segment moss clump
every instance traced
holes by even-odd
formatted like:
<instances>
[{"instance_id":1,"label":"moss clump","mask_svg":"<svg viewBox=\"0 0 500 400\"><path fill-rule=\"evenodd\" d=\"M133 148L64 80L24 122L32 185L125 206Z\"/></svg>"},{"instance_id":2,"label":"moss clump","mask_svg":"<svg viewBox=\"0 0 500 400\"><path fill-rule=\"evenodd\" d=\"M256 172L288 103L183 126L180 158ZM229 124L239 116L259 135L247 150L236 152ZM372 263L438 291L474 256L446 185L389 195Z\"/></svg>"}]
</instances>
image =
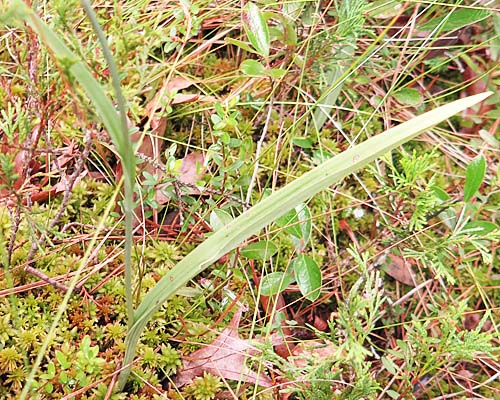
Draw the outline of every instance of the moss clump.
<instances>
[{"instance_id":1,"label":"moss clump","mask_svg":"<svg viewBox=\"0 0 500 400\"><path fill-rule=\"evenodd\" d=\"M195 400L210 400L214 399L222 385L221 379L220 378L205 372L202 377L197 377L193 380L191 384L187 386L184 390L184 394L190 399Z\"/></svg>"}]
</instances>

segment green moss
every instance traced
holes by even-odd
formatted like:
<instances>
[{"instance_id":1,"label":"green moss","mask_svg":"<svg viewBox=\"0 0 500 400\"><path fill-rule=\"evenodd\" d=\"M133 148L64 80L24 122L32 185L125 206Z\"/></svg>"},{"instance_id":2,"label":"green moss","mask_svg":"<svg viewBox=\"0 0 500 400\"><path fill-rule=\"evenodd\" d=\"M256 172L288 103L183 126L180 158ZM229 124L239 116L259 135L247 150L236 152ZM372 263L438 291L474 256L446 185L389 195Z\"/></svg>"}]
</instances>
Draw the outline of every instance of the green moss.
<instances>
[{"instance_id":1,"label":"green moss","mask_svg":"<svg viewBox=\"0 0 500 400\"><path fill-rule=\"evenodd\" d=\"M23 366L23 355L13 346L9 346L11 347L6 347L0 350L0 370L4 373L12 372Z\"/></svg>"},{"instance_id":2,"label":"green moss","mask_svg":"<svg viewBox=\"0 0 500 400\"><path fill-rule=\"evenodd\" d=\"M191 384L188 385L183 391L186 396L190 399L197 400L210 400L214 399L216 395L219 391L222 386L222 383L220 378L205 372L203 376L194 378Z\"/></svg>"}]
</instances>

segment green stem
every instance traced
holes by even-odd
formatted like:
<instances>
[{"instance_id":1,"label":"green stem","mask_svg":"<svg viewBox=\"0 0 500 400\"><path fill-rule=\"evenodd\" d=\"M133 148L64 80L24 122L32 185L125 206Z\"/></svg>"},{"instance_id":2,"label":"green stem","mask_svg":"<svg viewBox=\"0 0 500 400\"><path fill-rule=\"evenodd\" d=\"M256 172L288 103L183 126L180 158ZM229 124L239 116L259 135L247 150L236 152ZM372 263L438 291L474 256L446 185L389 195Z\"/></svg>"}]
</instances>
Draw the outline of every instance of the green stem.
<instances>
[{"instance_id":1,"label":"green stem","mask_svg":"<svg viewBox=\"0 0 500 400\"><path fill-rule=\"evenodd\" d=\"M133 323L134 315L134 310L132 292L132 281L131 260L133 240L133 201L135 174L135 163L129 164L130 159L127 155L132 147L132 143L129 136L126 112L126 101L123 95L120 85L120 79L117 67L103 31L100 26L99 21L88 0L80 0L84 8L102 47L105 59L107 61L117 102L120 118L121 131L123 140L118 151L122 164L124 176L124 200L125 222L125 291L127 311L128 327L130 329Z\"/></svg>"}]
</instances>

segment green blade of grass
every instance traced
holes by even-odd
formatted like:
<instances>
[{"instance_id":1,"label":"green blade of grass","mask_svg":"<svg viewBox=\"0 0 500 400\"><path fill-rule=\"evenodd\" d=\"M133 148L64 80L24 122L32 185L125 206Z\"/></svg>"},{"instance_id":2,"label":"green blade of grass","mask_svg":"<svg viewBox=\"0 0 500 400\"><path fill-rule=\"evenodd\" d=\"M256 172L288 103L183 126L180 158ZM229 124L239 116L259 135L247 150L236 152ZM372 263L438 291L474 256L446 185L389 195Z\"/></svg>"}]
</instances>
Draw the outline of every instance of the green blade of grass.
<instances>
[{"instance_id":1,"label":"green blade of grass","mask_svg":"<svg viewBox=\"0 0 500 400\"><path fill-rule=\"evenodd\" d=\"M118 114L110 99L106 95L104 90L94 77L89 69L84 62L67 47L64 43L32 10L28 8L21 2L15 1L12 7L22 7L26 9L26 12L22 14L26 23L38 34L44 43L52 52L55 58L60 62L63 72L67 73L70 77L79 83L94 106L97 114L102 121L116 148L119 156L123 158L124 166L130 173L135 165L135 159L129 134L124 135L121 128L121 122Z\"/></svg>"},{"instance_id":2,"label":"green blade of grass","mask_svg":"<svg viewBox=\"0 0 500 400\"><path fill-rule=\"evenodd\" d=\"M281 216L322 190L327 188L381 156L413 138L423 131L480 102L492 94L488 92L458 100L435 109L386 131L330 159L274 193L220 229L198 246L165 275L146 295L136 311L134 323L126 338L126 350L123 365L128 366L122 372L118 381L118 389L122 389L126 383L139 339L146 325L162 304L180 288L222 256L235 248L244 241Z\"/></svg>"},{"instance_id":3,"label":"green blade of grass","mask_svg":"<svg viewBox=\"0 0 500 400\"><path fill-rule=\"evenodd\" d=\"M25 21L40 37L45 44L59 61L62 69L69 79L79 83L94 106L95 111L105 127L115 147L122 164L124 180L124 208L126 233L125 254L125 269L127 316L131 325L134 312L132 298L131 262L133 205L133 194L135 178L135 159L134 150L128 130L125 112L125 100L121 92L118 72L105 38L94 13L88 1L83 1L83 5L89 17L103 47L113 78L113 84L120 109L120 115L100 84L94 77L85 63L79 59L49 27L29 8L23 3L19 1L14 1L12 7L16 9L13 13L17 18Z\"/></svg>"},{"instance_id":4,"label":"green blade of grass","mask_svg":"<svg viewBox=\"0 0 500 400\"><path fill-rule=\"evenodd\" d=\"M135 159L128 128L126 110L126 101L121 90L120 83L119 72L110 49L108 45L107 40L89 0L80 0L92 24L94 30L97 35L107 61L111 76L119 111L120 129L118 137L123 140L121 144L122 148L119 154L122 162L124 173L124 184L125 236L125 290L128 324L130 329L134 315L134 307L132 295L132 257L133 235L133 213L134 201L133 197L135 177Z\"/></svg>"},{"instance_id":5,"label":"green blade of grass","mask_svg":"<svg viewBox=\"0 0 500 400\"><path fill-rule=\"evenodd\" d=\"M13 0L2 21L13 23L21 21L27 24L36 32L58 61L62 71L71 82L76 82L81 86L94 107L96 113L102 122L114 145L122 164L125 193L124 200L125 225L126 229L125 254L125 269L127 313L130 327L134 318L134 312L132 300L131 275L131 253L132 243L133 193L135 178L135 159L134 150L127 126L126 121L124 100L120 88L117 71L112 61L110 52L96 18L88 2L83 3L107 55L107 59L114 77L114 87L121 110L121 117L103 88L95 78L85 63L68 48L58 35L51 30L27 5L18 0ZM26 397L28 393L37 369L41 361L42 351L41 351L30 373L30 377L23 389L22 398ZM53 322L50 332L54 332L63 311L59 310ZM81 271L80 268L69 288L71 292ZM43 348L47 348L50 337L49 334ZM61 310L68 303L62 303Z\"/></svg>"},{"instance_id":6,"label":"green blade of grass","mask_svg":"<svg viewBox=\"0 0 500 400\"><path fill-rule=\"evenodd\" d=\"M85 63L79 59L49 27L29 8L21 1L15 0L11 6L14 11L10 10L13 18L19 19L27 23L40 37L44 43L52 52L54 56L60 63L61 67L68 77L78 82L81 86L94 106L96 114L98 115L106 129L113 143L122 162L125 179L133 183L135 178L135 158L132 144L128 130L124 131L118 112L100 84L94 77Z\"/></svg>"}]
</instances>

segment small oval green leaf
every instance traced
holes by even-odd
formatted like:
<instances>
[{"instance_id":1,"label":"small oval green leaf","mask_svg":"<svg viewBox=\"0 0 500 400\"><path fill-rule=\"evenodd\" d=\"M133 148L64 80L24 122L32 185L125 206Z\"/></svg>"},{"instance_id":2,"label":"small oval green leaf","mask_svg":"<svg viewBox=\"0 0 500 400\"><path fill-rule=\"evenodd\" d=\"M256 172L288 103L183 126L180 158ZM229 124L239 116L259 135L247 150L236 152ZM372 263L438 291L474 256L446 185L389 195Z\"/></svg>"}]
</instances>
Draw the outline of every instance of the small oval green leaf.
<instances>
[{"instance_id":1,"label":"small oval green leaf","mask_svg":"<svg viewBox=\"0 0 500 400\"><path fill-rule=\"evenodd\" d=\"M479 155L474 158L468 166L466 172L466 176L464 190L464 201L469 202L478 190L482 183L485 175L486 167L486 161L484 155Z\"/></svg>"},{"instance_id":2,"label":"small oval green leaf","mask_svg":"<svg viewBox=\"0 0 500 400\"><path fill-rule=\"evenodd\" d=\"M403 88L394 93L394 96L398 102L404 105L415 106L419 106L422 102L422 97L419 91L415 89L411 88Z\"/></svg>"},{"instance_id":3,"label":"small oval green leaf","mask_svg":"<svg viewBox=\"0 0 500 400\"><path fill-rule=\"evenodd\" d=\"M293 145L306 149L309 149L313 147L313 143L311 139L308 137L294 137L292 140Z\"/></svg>"},{"instance_id":4,"label":"small oval green leaf","mask_svg":"<svg viewBox=\"0 0 500 400\"><path fill-rule=\"evenodd\" d=\"M245 257L255 260L266 260L270 258L277 253L278 249L276 245L270 241L261 241L252 243L241 249L240 254Z\"/></svg>"},{"instance_id":5,"label":"small oval green leaf","mask_svg":"<svg viewBox=\"0 0 500 400\"><path fill-rule=\"evenodd\" d=\"M383 365L386 370L393 375L394 375L397 373L398 369L397 365L395 364L393 360L388 357L383 356L381 359Z\"/></svg>"},{"instance_id":6,"label":"small oval green leaf","mask_svg":"<svg viewBox=\"0 0 500 400\"><path fill-rule=\"evenodd\" d=\"M486 9L461 8L450 13L440 18L433 19L427 23L418 27L422 31L430 31L439 27L440 32L445 32L455 30L463 27L468 26L487 18L491 15L490 11Z\"/></svg>"},{"instance_id":7,"label":"small oval green leaf","mask_svg":"<svg viewBox=\"0 0 500 400\"><path fill-rule=\"evenodd\" d=\"M270 38L268 26L262 12L256 4L249 2L245 7L242 14L243 26L249 40L252 45L259 54L264 57L268 57L270 48Z\"/></svg>"},{"instance_id":8,"label":"small oval green leaf","mask_svg":"<svg viewBox=\"0 0 500 400\"><path fill-rule=\"evenodd\" d=\"M294 20L298 19L302 12L307 2L303 1L294 1L292 2L283 2L282 5L282 11L284 15L292 20Z\"/></svg>"},{"instance_id":9,"label":"small oval green leaf","mask_svg":"<svg viewBox=\"0 0 500 400\"><path fill-rule=\"evenodd\" d=\"M257 54L255 50L251 48L251 47L247 42L243 42L243 41L231 38L225 38L225 42L229 44L231 44L241 48L246 51L250 53L254 53Z\"/></svg>"},{"instance_id":10,"label":"small oval green leaf","mask_svg":"<svg viewBox=\"0 0 500 400\"><path fill-rule=\"evenodd\" d=\"M446 191L437 186L432 186L431 189L439 200L443 202L450 200L450 197Z\"/></svg>"},{"instance_id":11,"label":"small oval green leaf","mask_svg":"<svg viewBox=\"0 0 500 400\"><path fill-rule=\"evenodd\" d=\"M267 71L267 75L275 79L277 79L281 78L287 74L287 71L283 69L275 68L276 69L271 69Z\"/></svg>"},{"instance_id":12,"label":"small oval green leaf","mask_svg":"<svg viewBox=\"0 0 500 400\"><path fill-rule=\"evenodd\" d=\"M245 75L252 76L260 77L267 76L268 72L264 66L256 60L249 59L244 61L240 64L240 69Z\"/></svg>"},{"instance_id":13,"label":"small oval green leaf","mask_svg":"<svg viewBox=\"0 0 500 400\"><path fill-rule=\"evenodd\" d=\"M279 227L283 227L285 231L292 236L292 239L299 239L293 241L297 251L303 251L309 240L312 230L311 213L307 205L303 203L301 203L284 216L277 219L276 223Z\"/></svg>"},{"instance_id":14,"label":"small oval green leaf","mask_svg":"<svg viewBox=\"0 0 500 400\"><path fill-rule=\"evenodd\" d=\"M227 212L221 209L215 209L211 212L210 217L210 225L214 231L217 231L222 228L233 220L233 217Z\"/></svg>"},{"instance_id":15,"label":"small oval green leaf","mask_svg":"<svg viewBox=\"0 0 500 400\"><path fill-rule=\"evenodd\" d=\"M262 295L266 296L270 296L278 294L284 290L289 286L292 281L291 275L283 272L273 272L262 277L260 284L260 291Z\"/></svg>"},{"instance_id":16,"label":"small oval green leaf","mask_svg":"<svg viewBox=\"0 0 500 400\"><path fill-rule=\"evenodd\" d=\"M321 271L317 263L309 255L301 254L296 259L292 260L292 264L298 286L303 296L311 301L315 301L319 296L322 283Z\"/></svg>"}]
</instances>

